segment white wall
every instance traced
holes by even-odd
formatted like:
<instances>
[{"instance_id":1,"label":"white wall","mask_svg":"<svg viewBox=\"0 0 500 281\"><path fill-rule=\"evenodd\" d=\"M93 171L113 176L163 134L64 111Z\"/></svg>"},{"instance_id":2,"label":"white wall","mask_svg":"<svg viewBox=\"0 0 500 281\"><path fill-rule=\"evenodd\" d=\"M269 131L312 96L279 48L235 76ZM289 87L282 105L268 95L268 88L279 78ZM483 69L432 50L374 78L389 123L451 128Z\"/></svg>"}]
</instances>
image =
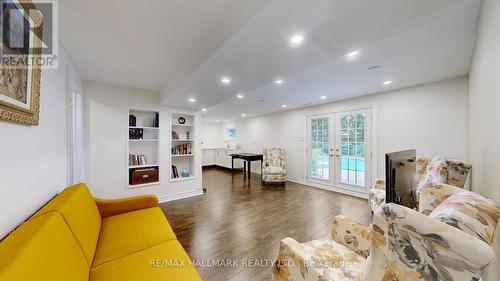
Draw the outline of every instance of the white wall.
<instances>
[{"instance_id":1,"label":"white wall","mask_svg":"<svg viewBox=\"0 0 500 281\"><path fill-rule=\"evenodd\" d=\"M169 149L171 136L170 125L170 111L183 112L183 111L160 106L158 100L158 93L139 90L91 82L84 82L84 89L86 100L86 138L87 164L86 168L89 188L96 197L109 198L125 197L143 194L156 194L161 202L179 197L201 193L201 135L195 133L195 150L196 154L195 161L197 179L176 183L169 183L170 174ZM160 138L160 162L161 184L136 188L128 189L128 172L127 168L128 158L127 150L128 138L128 122L129 108L160 111L160 127L162 134ZM198 131L201 126L201 118L197 118L196 124Z\"/></svg>"},{"instance_id":2,"label":"white wall","mask_svg":"<svg viewBox=\"0 0 500 281\"><path fill-rule=\"evenodd\" d=\"M201 133L202 144L202 148L223 148L224 146L223 134L222 127L220 123L206 122L202 122Z\"/></svg>"},{"instance_id":3,"label":"white wall","mask_svg":"<svg viewBox=\"0 0 500 281\"><path fill-rule=\"evenodd\" d=\"M500 178L498 174L500 170L500 149L498 145L500 141L500 114L499 110L500 102L500 77L499 73L500 63L500 0L483 0L479 22L478 35L469 78L469 110L470 114L469 151L469 156L473 165L472 174L472 189L495 200L500 202ZM496 264L489 271L484 280L497 280L500 275L500 247L497 235L496 254Z\"/></svg>"},{"instance_id":4,"label":"white wall","mask_svg":"<svg viewBox=\"0 0 500 281\"><path fill-rule=\"evenodd\" d=\"M41 207L68 184L66 127L67 117L67 88L68 74L73 76L72 80L79 80L78 75L64 51L60 45L59 66L58 70L42 70L40 98L40 125L33 127L4 122L0 122L0 154L2 158L0 162L0 212L1 216L0 225L0 239Z\"/></svg>"},{"instance_id":5,"label":"white wall","mask_svg":"<svg viewBox=\"0 0 500 281\"><path fill-rule=\"evenodd\" d=\"M306 119L309 114L325 113L363 106L375 106L377 113L375 122L378 128L375 151L378 160L374 172L379 177L384 177L384 153L412 148L416 148L419 155L443 155L467 161L467 104L468 98L466 77L452 79L358 98L301 109L288 111L246 119L224 124L224 127L235 127L239 130L237 140L246 151L261 152L263 148L276 146L286 149L287 172L290 179L305 181L306 163L305 151L306 147ZM254 167L257 172L259 167Z\"/></svg>"}]
</instances>

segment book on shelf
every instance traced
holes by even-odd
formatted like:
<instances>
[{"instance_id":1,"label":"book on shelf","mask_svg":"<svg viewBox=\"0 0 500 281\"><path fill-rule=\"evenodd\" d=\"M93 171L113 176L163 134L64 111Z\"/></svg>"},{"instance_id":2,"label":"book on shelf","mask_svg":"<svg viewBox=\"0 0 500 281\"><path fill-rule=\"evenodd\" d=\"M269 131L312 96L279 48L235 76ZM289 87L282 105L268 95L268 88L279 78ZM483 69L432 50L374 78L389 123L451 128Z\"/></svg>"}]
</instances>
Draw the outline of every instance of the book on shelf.
<instances>
[{"instance_id":1,"label":"book on shelf","mask_svg":"<svg viewBox=\"0 0 500 281\"><path fill-rule=\"evenodd\" d=\"M192 144L190 143L186 144L182 144L178 145L172 147L172 155L181 155L192 154Z\"/></svg>"},{"instance_id":2,"label":"book on shelf","mask_svg":"<svg viewBox=\"0 0 500 281\"><path fill-rule=\"evenodd\" d=\"M176 166L174 165L172 165L172 178L178 178L179 176L179 174Z\"/></svg>"},{"instance_id":3,"label":"book on shelf","mask_svg":"<svg viewBox=\"0 0 500 281\"><path fill-rule=\"evenodd\" d=\"M136 166L143 165L147 165L147 160L145 155L141 155L129 154L129 166Z\"/></svg>"}]
</instances>

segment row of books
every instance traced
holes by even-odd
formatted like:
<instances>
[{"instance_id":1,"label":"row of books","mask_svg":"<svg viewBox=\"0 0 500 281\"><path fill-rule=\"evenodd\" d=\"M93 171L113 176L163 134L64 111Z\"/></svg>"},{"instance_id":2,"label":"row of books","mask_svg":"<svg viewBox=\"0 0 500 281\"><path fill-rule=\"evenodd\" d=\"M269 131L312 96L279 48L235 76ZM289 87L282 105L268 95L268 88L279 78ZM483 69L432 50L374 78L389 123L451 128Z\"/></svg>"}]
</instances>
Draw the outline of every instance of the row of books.
<instances>
[{"instance_id":1,"label":"row of books","mask_svg":"<svg viewBox=\"0 0 500 281\"><path fill-rule=\"evenodd\" d=\"M182 144L178 145L172 147L172 155L190 154L192 154L192 144L190 143L186 144Z\"/></svg>"},{"instance_id":2,"label":"row of books","mask_svg":"<svg viewBox=\"0 0 500 281\"><path fill-rule=\"evenodd\" d=\"M129 166L146 165L147 165L147 160L145 155L139 155L129 154Z\"/></svg>"}]
</instances>

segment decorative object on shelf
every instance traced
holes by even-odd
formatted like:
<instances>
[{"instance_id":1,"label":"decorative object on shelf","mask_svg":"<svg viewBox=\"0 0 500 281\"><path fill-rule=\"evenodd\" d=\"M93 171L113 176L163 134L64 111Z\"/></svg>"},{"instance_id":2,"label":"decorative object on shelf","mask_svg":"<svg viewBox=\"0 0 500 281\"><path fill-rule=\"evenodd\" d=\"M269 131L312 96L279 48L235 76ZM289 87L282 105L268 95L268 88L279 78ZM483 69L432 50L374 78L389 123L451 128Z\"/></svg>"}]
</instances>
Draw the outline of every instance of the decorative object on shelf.
<instances>
[{"instance_id":1,"label":"decorative object on shelf","mask_svg":"<svg viewBox=\"0 0 500 281\"><path fill-rule=\"evenodd\" d=\"M186 134L186 139L189 140L190 138L190 131L187 131Z\"/></svg>"},{"instance_id":2,"label":"decorative object on shelf","mask_svg":"<svg viewBox=\"0 0 500 281\"><path fill-rule=\"evenodd\" d=\"M178 123L181 124L185 124L186 120L185 118L181 116L181 117L178 118Z\"/></svg>"},{"instance_id":3,"label":"decorative object on shelf","mask_svg":"<svg viewBox=\"0 0 500 281\"><path fill-rule=\"evenodd\" d=\"M181 174L181 177L185 178L190 177L189 171L188 173L185 169L184 169Z\"/></svg>"},{"instance_id":4,"label":"decorative object on shelf","mask_svg":"<svg viewBox=\"0 0 500 281\"><path fill-rule=\"evenodd\" d=\"M136 125L137 119L135 115L131 114L129 116L129 126L131 127L135 127Z\"/></svg>"},{"instance_id":5,"label":"decorative object on shelf","mask_svg":"<svg viewBox=\"0 0 500 281\"><path fill-rule=\"evenodd\" d=\"M133 128L129 128L129 139L134 140L144 139L143 138L143 129Z\"/></svg>"},{"instance_id":6,"label":"decorative object on shelf","mask_svg":"<svg viewBox=\"0 0 500 281\"><path fill-rule=\"evenodd\" d=\"M40 77L41 71L39 63L33 63L31 66L26 63L18 63L14 65L2 65L0 72L0 120L21 124L35 126L39 125L40 93ZM15 1L7 0L2 2L3 10L3 31L10 36L4 34L2 48L2 58L4 62L12 60L17 62L22 61L37 62L41 61L42 31L43 27L42 14L31 1ZM13 48L7 47L15 45L14 42L21 42L21 48ZM25 38L32 38L32 40L25 40ZM33 28L24 28L29 25ZM34 36L29 37L33 32ZM29 12L32 10L36 12Z\"/></svg>"},{"instance_id":7,"label":"decorative object on shelf","mask_svg":"<svg viewBox=\"0 0 500 281\"><path fill-rule=\"evenodd\" d=\"M174 131L172 131L172 139L174 140L178 140L180 138L178 133Z\"/></svg>"},{"instance_id":8,"label":"decorative object on shelf","mask_svg":"<svg viewBox=\"0 0 500 281\"><path fill-rule=\"evenodd\" d=\"M155 168L141 169L136 169L130 170L129 179L130 186L131 185L137 185L149 183L154 183L159 181L159 171L158 167L153 167Z\"/></svg>"}]
</instances>

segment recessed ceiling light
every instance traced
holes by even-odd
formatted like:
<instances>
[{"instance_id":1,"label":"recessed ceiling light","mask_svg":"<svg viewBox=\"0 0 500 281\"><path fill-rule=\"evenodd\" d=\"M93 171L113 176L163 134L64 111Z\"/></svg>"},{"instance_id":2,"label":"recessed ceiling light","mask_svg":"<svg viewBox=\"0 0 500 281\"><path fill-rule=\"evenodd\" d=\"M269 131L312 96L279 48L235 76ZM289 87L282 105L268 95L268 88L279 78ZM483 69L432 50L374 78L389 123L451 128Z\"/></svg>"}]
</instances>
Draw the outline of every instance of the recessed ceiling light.
<instances>
[{"instance_id":1,"label":"recessed ceiling light","mask_svg":"<svg viewBox=\"0 0 500 281\"><path fill-rule=\"evenodd\" d=\"M280 107L285 108L288 106L284 104Z\"/></svg>"},{"instance_id":2,"label":"recessed ceiling light","mask_svg":"<svg viewBox=\"0 0 500 281\"><path fill-rule=\"evenodd\" d=\"M232 81L230 77L226 76L221 77L221 81L220 79L221 83L222 83L226 85L232 84L231 83Z\"/></svg>"},{"instance_id":3,"label":"recessed ceiling light","mask_svg":"<svg viewBox=\"0 0 500 281\"><path fill-rule=\"evenodd\" d=\"M386 81L382 84L386 85L390 85L394 82L393 81L389 80Z\"/></svg>"},{"instance_id":4,"label":"recessed ceiling light","mask_svg":"<svg viewBox=\"0 0 500 281\"><path fill-rule=\"evenodd\" d=\"M244 113L242 113L241 116L244 117L247 115Z\"/></svg>"},{"instance_id":5,"label":"recessed ceiling light","mask_svg":"<svg viewBox=\"0 0 500 281\"><path fill-rule=\"evenodd\" d=\"M326 99L328 97L324 96L321 96L320 99Z\"/></svg>"},{"instance_id":6,"label":"recessed ceiling light","mask_svg":"<svg viewBox=\"0 0 500 281\"><path fill-rule=\"evenodd\" d=\"M238 93L237 98L242 99L244 97L243 94L239 94Z\"/></svg>"},{"instance_id":7,"label":"recessed ceiling light","mask_svg":"<svg viewBox=\"0 0 500 281\"><path fill-rule=\"evenodd\" d=\"M351 58L356 56L359 55L359 51L353 51L348 53L347 52L347 57Z\"/></svg>"},{"instance_id":8,"label":"recessed ceiling light","mask_svg":"<svg viewBox=\"0 0 500 281\"><path fill-rule=\"evenodd\" d=\"M295 34L297 35L293 35L290 39L290 43L293 45L291 46L297 46L304 42L304 36L299 34Z\"/></svg>"},{"instance_id":9,"label":"recessed ceiling light","mask_svg":"<svg viewBox=\"0 0 500 281\"><path fill-rule=\"evenodd\" d=\"M222 120L216 120L217 124L218 123Z\"/></svg>"},{"instance_id":10,"label":"recessed ceiling light","mask_svg":"<svg viewBox=\"0 0 500 281\"><path fill-rule=\"evenodd\" d=\"M190 98L187 100L191 103L195 103L196 101L196 99L194 98Z\"/></svg>"},{"instance_id":11,"label":"recessed ceiling light","mask_svg":"<svg viewBox=\"0 0 500 281\"><path fill-rule=\"evenodd\" d=\"M284 82L285 81L281 79L277 79L276 81L275 79L275 84L278 85L282 85Z\"/></svg>"},{"instance_id":12,"label":"recessed ceiling light","mask_svg":"<svg viewBox=\"0 0 500 281\"><path fill-rule=\"evenodd\" d=\"M202 108L201 110L202 112L206 112L208 110L206 108Z\"/></svg>"}]
</instances>

